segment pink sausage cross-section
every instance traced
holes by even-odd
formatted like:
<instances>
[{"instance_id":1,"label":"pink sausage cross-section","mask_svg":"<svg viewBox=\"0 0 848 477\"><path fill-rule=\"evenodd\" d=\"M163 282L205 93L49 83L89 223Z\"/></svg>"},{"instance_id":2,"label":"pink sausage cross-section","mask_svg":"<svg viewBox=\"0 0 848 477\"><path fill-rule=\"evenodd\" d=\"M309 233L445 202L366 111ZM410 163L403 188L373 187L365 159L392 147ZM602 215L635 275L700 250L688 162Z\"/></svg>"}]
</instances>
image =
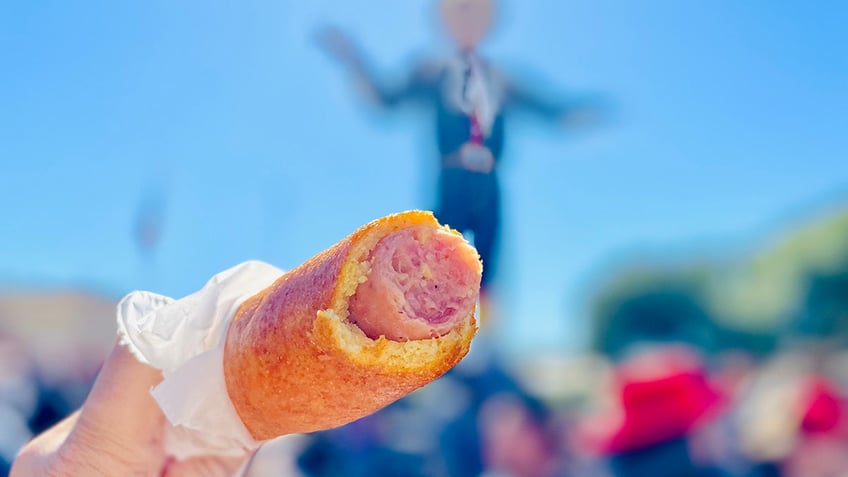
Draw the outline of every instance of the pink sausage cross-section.
<instances>
[{"instance_id":1,"label":"pink sausage cross-section","mask_svg":"<svg viewBox=\"0 0 848 477\"><path fill-rule=\"evenodd\" d=\"M390 234L381 239L368 256L370 269L365 282L359 285L349 303L349 321L355 324L370 338L375 339L382 336L394 341L416 340L443 336L452 330L469 315L475 304L482 271L480 260L473 248L468 247L461 235L425 226L412 226Z\"/></svg>"}]
</instances>

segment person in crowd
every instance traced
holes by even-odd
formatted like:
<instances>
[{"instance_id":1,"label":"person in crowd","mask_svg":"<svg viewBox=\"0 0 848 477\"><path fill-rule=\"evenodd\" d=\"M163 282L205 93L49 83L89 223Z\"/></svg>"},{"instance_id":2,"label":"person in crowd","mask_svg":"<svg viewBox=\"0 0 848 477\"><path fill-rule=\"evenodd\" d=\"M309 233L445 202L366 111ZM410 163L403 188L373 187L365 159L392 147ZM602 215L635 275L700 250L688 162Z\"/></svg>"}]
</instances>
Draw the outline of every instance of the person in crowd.
<instances>
[{"instance_id":1,"label":"person in crowd","mask_svg":"<svg viewBox=\"0 0 848 477\"><path fill-rule=\"evenodd\" d=\"M723 398L712 382L698 353L688 346L668 344L638 351L621 362L616 369L613 386L617 403L616 409L605 411L603 418L590 421L584 429L595 450L605 455L610 472L616 477L711 477L724 475L713 462L701 462L693 452L693 433L716 418L723 407Z\"/></svg>"},{"instance_id":2,"label":"person in crowd","mask_svg":"<svg viewBox=\"0 0 848 477\"><path fill-rule=\"evenodd\" d=\"M35 411L38 399L38 390L34 374L34 366L26 349L21 343L12 336L0 332L0 476L5 476L8 472L15 455L21 446L32 437L28 422Z\"/></svg>"}]
</instances>

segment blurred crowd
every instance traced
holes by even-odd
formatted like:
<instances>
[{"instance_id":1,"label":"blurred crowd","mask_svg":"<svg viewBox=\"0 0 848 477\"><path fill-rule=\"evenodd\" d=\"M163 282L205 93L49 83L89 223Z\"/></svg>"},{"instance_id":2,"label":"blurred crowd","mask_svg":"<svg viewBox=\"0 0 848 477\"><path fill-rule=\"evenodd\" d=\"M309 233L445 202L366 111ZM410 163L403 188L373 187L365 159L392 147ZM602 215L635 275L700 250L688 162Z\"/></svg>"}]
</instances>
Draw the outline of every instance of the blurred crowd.
<instances>
[{"instance_id":1,"label":"blurred crowd","mask_svg":"<svg viewBox=\"0 0 848 477\"><path fill-rule=\"evenodd\" d=\"M464 361L439 380L371 416L333 430L290 438L284 443L267 445L257 456L248 475L255 477L276 475L327 476L508 476L525 477L570 476L763 476L816 477L848 475L848 423L846 419L848 384L848 353L828 337L791 341L764 355L739 348L713 352L683 340L649 340L639 336L614 356L591 353L591 359L558 358L559 367L531 360L520 364L504 359L485 329ZM81 371L65 380L48 379L22 341L5 334L0 335L0 453L4 473L17 450L25 441L79 406L94 375Z\"/></svg>"},{"instance_id":2,"label":"blurred crowd","mask_svg":"<svg viewBox=\"0 0 848 477\"><path fill-rule=\"evenodd\" d=\"M521 384L494 355L477 355L432 386L369 417L345 427L309 436L297 459L301 473L308 476L354 475L435 476L758 476L848 476L848 436L845 401L846 382L838 372L843 354L824 355L810 350L785 350L762 362L739 351L707 359L696 348L682 343L647 344L616 364L609 362L583 396L541 396Z\"/></svg>"}]
</instances>

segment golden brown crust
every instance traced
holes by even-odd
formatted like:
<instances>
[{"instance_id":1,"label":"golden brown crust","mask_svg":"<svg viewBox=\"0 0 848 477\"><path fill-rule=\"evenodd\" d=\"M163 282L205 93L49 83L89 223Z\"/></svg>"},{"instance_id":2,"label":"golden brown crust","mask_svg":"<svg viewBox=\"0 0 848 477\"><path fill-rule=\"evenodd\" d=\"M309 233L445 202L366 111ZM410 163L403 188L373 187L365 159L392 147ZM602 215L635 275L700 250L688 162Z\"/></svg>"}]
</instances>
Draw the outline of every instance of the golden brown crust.
<instances>
[{"instance_id":1,"label":"golden brown crust","mask_svg":"<svg viewBox=\"0 0 848 477\"><path fill-rule=\"evenodd\" d=\"M291 433L310 432L342 425L374 412L445 373L465 356L476 330L473 312L459 329L439 338L401 342L367 338L358 328L346 322L348 300L368 271L362 261L382 237L406 227L423 224L440 227L430 212L411 211L384 217L365 225L338 243L285 274L271 286L248 300L239 308L227 333L225 346L224 371L229 396L246 427L256 440L264 440Z\"/></svg>"}]
</instances>

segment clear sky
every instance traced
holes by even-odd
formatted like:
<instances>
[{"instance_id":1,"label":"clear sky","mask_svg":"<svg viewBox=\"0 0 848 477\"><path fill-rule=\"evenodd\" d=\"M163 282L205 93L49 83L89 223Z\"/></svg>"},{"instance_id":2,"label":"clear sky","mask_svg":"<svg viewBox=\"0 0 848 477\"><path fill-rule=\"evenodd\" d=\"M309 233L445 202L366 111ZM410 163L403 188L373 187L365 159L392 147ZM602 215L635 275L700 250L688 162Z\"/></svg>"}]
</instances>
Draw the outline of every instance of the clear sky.
<instances>
[{"instance_id":1,"label":"clear sky","mask_svg":"<svg viewBox=\"0 0 848 477\"><path fill-rule=\"evenodd\" d=\"M138 287L178 296L195 291L212 274L245 259L259 258L289 269L368 220L393 211L431 207L433 148L427 116L411 109L383 114L367 108L341 70L316 50L309 37L316 25L330 21L350 31L389 78L399 76L411 54L444 50L431 1L211 1L11 1L0 4L0 283L18 288L82 285L119 295ZM502 2L500 25L484 52L546 91L606 93L616 107L612 122L592 132L566 133L525 117L510 121L503 176L506 206L503 274L507 314L503 322L515 350L572 349L581 343L587 294L600 270L622 255L697 249L705 244L737 244L759 240L799 211L848 197L848 12L847 2L701 1L538 0ZM133 233L140 209L161 221L162 238L152 254L141 254Z\"/></svg>"}]
</instances>

